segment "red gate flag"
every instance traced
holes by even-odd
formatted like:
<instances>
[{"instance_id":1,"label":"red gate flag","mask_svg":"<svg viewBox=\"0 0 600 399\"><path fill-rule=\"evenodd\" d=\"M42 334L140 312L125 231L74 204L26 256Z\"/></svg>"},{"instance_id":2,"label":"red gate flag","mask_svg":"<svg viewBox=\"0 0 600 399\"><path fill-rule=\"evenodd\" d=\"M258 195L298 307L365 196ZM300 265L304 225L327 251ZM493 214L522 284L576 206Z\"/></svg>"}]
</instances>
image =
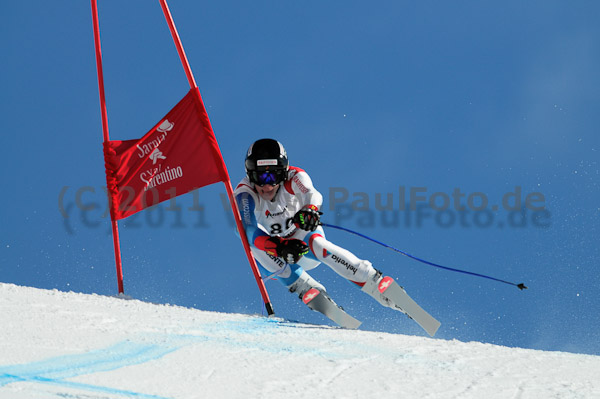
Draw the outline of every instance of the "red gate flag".
<instances>
[{"instance_id":1,"label":"red gate flag","mask_svg":"<svg viewBox=\"0 0 600 399\"><path fill-rule=\"evenodd\" d=\"M201 187L229 179L220 151L197 88L192 88L181 101L146 134L141 139L121 141L104 141L104 151L109 194L113 203L111 216L112 220L122 219L146 208Z\"/></svg>"},{"instance_id":2,"label":"red gate flag","mask_svg":"<svg viewBox=\"0 0 600 399\"><path fill-rule=\"evenodd\" d=\"M102 123L106 172L119 293L123 293L123 278L118 226L118 220L126 217L148 207L203 186L222 181L225 185L233 214L246 255L258 286L268 314L273 315L274 311L244 230L238 206L234 196L228 173L199 92L169 9L165 0L159 0L191 89L183 99L140 140L110 141L109 134L103 74L97 0L91 0L92 16Z\"/></svg>"}]
</instances>

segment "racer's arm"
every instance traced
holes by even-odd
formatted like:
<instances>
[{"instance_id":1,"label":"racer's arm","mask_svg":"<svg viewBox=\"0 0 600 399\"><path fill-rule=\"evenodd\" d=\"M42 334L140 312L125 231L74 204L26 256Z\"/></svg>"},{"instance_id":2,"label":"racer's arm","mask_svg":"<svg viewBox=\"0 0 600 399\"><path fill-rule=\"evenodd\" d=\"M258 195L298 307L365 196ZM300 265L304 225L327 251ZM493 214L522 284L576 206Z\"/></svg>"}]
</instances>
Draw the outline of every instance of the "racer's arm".
<instances>
[{"instance_id":1,"label":"racer's arm","mask_svg":"<svg viewBox=\"0 0 600 399\"><path fill-rule=\"evenodd\" d=\"M243 226L250 244L260 249L264 250L264 246L256 246L256 240L260 237L269 237L269 235L259 228L254 212L256 205L256 201L254 196L248 192L242 191L235 196L240 212ZM263 242L260 239L259 242Z\"/></svg>"},{"instance_id":2,"label":"racer's arm","mask_svg":"<svg viewBox=\"0 0 600 399\"><path fill-rule=\"evenodd\" d=\"M285 189L292 194L296 196L304 208L305 207L314 206L318 211L321 207L323 202L323 197L320 192L316 190L309 175L303 170L299 168L295 168L291 167L291 173L293 173L292 178L285 183Z\"/></svg>"},{"instance_id":3,"label":"racer's arm","mask_svg":"<svg viewBox=\"0 0 600 399\"><path fill-rule=\"evenodd\" d=\"M290 180L286 184L286 189L297 197L302 207L295 215L293 221L298 228L309 231L315 231L320 223L320 215L323 213L318 210L322 207L323 198L321 194L315 189L309 176L306 172L298 168L293 168L293 174Z\"/></svg>"}]
</instances>

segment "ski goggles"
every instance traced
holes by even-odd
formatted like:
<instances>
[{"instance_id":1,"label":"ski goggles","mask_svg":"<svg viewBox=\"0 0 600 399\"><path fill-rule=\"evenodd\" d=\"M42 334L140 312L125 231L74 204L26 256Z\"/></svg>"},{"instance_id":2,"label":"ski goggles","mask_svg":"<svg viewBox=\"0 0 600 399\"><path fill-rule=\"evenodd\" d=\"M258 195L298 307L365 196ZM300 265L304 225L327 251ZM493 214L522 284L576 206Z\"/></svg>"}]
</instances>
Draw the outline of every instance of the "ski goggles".
<instances>
[{"instance_id":1,"label":"ski goggles","mask_svg":"<svg viewBox=\"0 0 600 399\"><path fill-rule=\"evenodd\" d=\"M252 182L257 185L260 186L270 185L274 186L282 182L285 178L285 171L281 170L277 170L275 171L255 171L251 173L250 177Z\"/></svg>"}]
</instances>

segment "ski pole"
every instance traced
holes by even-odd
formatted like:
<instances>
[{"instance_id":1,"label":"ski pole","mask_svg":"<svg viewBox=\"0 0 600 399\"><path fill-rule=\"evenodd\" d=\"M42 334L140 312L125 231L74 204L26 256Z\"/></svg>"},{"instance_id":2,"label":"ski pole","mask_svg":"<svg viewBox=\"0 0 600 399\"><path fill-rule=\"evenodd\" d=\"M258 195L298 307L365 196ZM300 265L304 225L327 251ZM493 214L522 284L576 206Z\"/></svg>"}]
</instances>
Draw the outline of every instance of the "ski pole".
<instances>
[{"instance_id":1,"label":"ski pole","mask_svg":"<svg viewBox=\"0 0 600 399\"><path fill-rule=\"evenodd\" d=\"M277 271L262 278L263 281L268 281L266 280L273 279L280 274L288 267L289 267L289 264L286 263L286 265L284 267Z\"/></svg>"},{"instance_id":2,"label":"ski pole","mask_svg":"<svg viewBox=\"0 0 600 399\"><path fill-rule=\"evenodd\" d=\"M422 259L384 243L360 233L346 228L326 223L319 223L323 226L341 230L351 233L376 243L415 260L428 265L447 270L470 275L484 278L514 286L518 287L521 290L529 288L522 283L517 284L512 282L485 275L464 270L449 267L441 265Z\"/></svg>"}]
</instances>

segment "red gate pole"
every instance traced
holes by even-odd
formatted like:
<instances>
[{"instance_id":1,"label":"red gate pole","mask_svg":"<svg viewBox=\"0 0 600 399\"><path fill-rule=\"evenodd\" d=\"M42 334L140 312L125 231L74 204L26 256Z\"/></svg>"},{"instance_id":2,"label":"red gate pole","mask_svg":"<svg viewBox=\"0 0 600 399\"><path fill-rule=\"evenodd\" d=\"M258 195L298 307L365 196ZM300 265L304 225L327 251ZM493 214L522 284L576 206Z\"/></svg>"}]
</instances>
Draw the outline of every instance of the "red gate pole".
<instances>
[{"instance_id":1,"label":"red gate pole","mask_svg":"<svg viewBox=\"0 0 600 399\"><path fill-rule=\"evenodd\" d=\"M100 100L101 115L103 132L103 141L108 143L109 137L108 122L105 95L103 75L102 60L98 15L97 4L97 0L91 0L92 13L96 59ZM122 264L118 229L118 221L114 219L113 214L114 205L110 194L108 199L110 208L113 240L119 293L124 294L123 283ZM108 178L107 185L108 187Z\"/></svg>"},{"instance_id":2,"label":"red gate pole","mask_svg":"<svg viewBox=\"0 0 600 399\"><path fill-rule=\"evenodd\" d=\"M266 288L262 279L255 260L251 252L249 243L241 218L238 205L234 198L233 191L227 169L217 144L216 143L215 158L221 163L220 167L226 189L239 234L251 268L255 278L268 314L273 316L274 312ZM202 100L179 36L169 9L166 0L159 0L168 25L179 55L182 65L184 69L191 89L195 89L196 97L203 111L205 112ZM206 118L206 122L210 125L208 118Z\"/></svg>"}]
</instances>

